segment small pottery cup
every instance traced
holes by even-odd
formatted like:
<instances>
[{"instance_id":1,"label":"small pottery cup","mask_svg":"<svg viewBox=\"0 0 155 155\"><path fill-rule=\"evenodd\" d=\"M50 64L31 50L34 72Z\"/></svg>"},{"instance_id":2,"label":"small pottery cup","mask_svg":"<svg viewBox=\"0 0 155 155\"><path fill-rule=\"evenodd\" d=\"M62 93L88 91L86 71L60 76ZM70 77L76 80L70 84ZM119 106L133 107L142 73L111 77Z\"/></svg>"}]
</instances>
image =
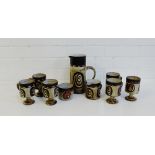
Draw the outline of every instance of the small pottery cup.
<instances>
[{"instance_id":1,"label":"small pottery cup","mask_svg":"<svg viewBox=\"0 0 155 155\"><path fill-rule=\"evenodd\" d=\"M110 78L114 78L121 79L122 81L122 76L121 78L120 73L114 72L108 72L106 75L106 80Z\"/></svg>"},{"instance_id":2,"label":"small pottery cup","mask_svg":"<svg viewBox=\"0 0 155 155\"><path fill-rule=\"evenodd\" d=\"M73 93L73 84L65 83L63 83L57 86L58 87L59 99L65 101L70 99Z\"/></svg>"},{"instance_id":3,"label":"small pottery cup","mask_svg":"<svg viewBox=\"0 0 155 155\"><path fill-rule=\"evenodd\" d=\"M128 76L126 79L126 85L125 90L128 94L129 92L129 96L126 96L125 99L129 101L136 101L137 99L138 98L134 97L134 95L139 93L140 87L141 78L136 76Z\"/></svg>"},{"instance_id":4,"label":"small pottery cup","mask_svg":"<svg viewBox=\"0 0 155 155\"><path fill-rule=\"evenodd\" d=\"M87 98L92 100L96 100L99 99L101 95L100 96L102 87L101 81L94 79L90 79L86 81L86 95L85 93L86 97Z\"/></svg>"},{"instance_id":5,"label":"small pottery cup","mask_svg":"<svg viewBox=\"0 0 155 155\"><path fill-rule=\"evenodd\" d=\"M35 102L32 98L35 94L35 87L34 80L32 79L26 79L19 81L19 83L17 85L17 87L20 93L20 97L24 99L23 102L25 105L30 105L34 103Z\"/></svg>"},{"instance_id":6,"label":"small pottery cup","mask_svg":"<svg viewBox=\"0 0 155 155\"><path fill-rule=\"evenodd\" d=\"M43 97L42 86L42 82L46 80L46 74L40 73L36 73L38 74L35 74L31 77L34 79L35 83L35 87L38 92L35 94L37 97Z\"/></svg>"},{"instance_id":7,"label":"small pottery cup","mask_svg":"<svg viewBox=\"0 0 155 155\"><path fill-rule=\"evenodd\" d=\"M106 95L110 96L111 97L106 100L107 102L107 103L111 104L115 104L119 102L118 101L115 97L117 97L121 95L121 91L123 84L121 79L113 78L109 78L108 80L107 78L106 85Z\"/></svg>"},{"instance_id":8,"label":"small pottery cup","mask_svg":"<svg viewBox=\"0 0 155 155\"><path fill-rule=\"evenodd\" d=\"M43 95L46 100L46 104L49 105L55 105L57 102L54 98L58 96L57 85L58 85L58 81L54 79L48 79L43 82L42 83L42 89Z\"/></svg>"}]
</instances>

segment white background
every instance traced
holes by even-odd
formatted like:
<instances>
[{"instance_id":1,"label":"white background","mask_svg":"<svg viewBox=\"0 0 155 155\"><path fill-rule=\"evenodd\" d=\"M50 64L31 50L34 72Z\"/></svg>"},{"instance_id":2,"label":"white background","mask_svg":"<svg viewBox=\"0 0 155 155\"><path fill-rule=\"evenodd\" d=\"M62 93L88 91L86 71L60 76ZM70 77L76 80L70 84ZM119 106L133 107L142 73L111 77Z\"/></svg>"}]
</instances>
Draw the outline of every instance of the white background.
<instances>
[{"instance_id":1,"label":"white background","mask_svg":"<svg viewBox=\"0 0 155 155\"><path fill-rule=\"evenodd\" d=\"M78 38L99 38L106 38L109 37L114 38L126 37L124 38L154 37L155 35L154 26L155 28L154 15L154 0L89 0L37 0L1 0L0 11L0 31L1 37L20 37L27 38L31 37L58 38Z\"/></svg>"},{"instance_id":2,"label":"white background","mask_svg":"<svg viewBox=\"0 0 155 155\"><path fill-rule=\"evenodd\" d=\"M145 79L154 79L155 77L154 67L155 63L155 39L0 39L0 53L1 51L0 60L1 58L0 65L1 72L0 81L17 81L25 77L25 78L30 76L36 72L43 72L47 73L48 77L57 79L60 81L69 81L69 70L70 62L68 56L73 54L82 53L87 55L87 65L91 65L95 67L97 71L97 78L103 81L105 77L106 72L111 71L116 71L121 73L124 78L128 75L136 75L136 74ZM92 76L88 76L89 79Z\"/></svg>"},{"instance_id":3,"label":"white background","mask_svg":"<svg viewBox=\"0 0 155 155\"><path fill-rule=\"evenodd\" d=\"M107 37L118 38L123 37L132 38L147 37L151 38L155 37L154 26L155 28L154 16L155 12L154 7L154 0L82 0L55 0L25 0L0 0L0 33L1 37L13 37L11 38L22 37L33 38L37 37L60 38L77 37L81 38L88 37L98 37L103 38ZM18 155L25 154L48 154L65 154L69 155L73 154L104 154L111 155L116 154L123 155L140 154L144 155L147 154L154 155L154 141L155 137L154 133L155 129L154 124L154 118L148 117L77 117L36 117L0 117L0 134L1 154L7 155L14 154Z\"/></svg>"}]
</instances>

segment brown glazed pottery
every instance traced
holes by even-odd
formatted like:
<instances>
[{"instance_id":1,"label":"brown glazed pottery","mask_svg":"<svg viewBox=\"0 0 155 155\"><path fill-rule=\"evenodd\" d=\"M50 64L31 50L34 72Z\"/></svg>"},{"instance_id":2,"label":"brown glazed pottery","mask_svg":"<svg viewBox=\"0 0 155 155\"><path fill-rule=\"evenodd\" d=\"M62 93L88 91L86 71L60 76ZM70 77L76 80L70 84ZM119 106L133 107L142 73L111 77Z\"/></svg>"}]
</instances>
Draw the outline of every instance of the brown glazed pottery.
<instances>
[{"instance_id":1,"label":"brown glazed pottery","mask_svg":"<svg viewBox=\"0 0 155 155\"><path fill-rule=\"evenodd\" d=\"M43 97L42 86L42 82L46 80L46 74L40 73L36 73L38 74L35 74L31 77L34 79L35 83L35 87L38 92L35 94L37 97Z\"/></svg>"},{"instance_id":2,"label":"brown glazed pottery","mask_svg":"<svg viewBox=\"0 0 155 155\"><path fill-rule=\"evenodd\" d=\"M26 79L19 81L19 83L17 85L17 87L20 93L20 97L24 99L23 102L25 105L30 105L34 103L35 102L32 98L35 94L35 84L33 79Z\"/></svg>"},{"instance_id":3,"label":"brown glazed pottery","mask_svg":"<svg viewBox=\"0 0 155 155\"><path fill-rule=\"evenodd\" d=\"M56 96L57 98L58 94L57 88L58 82L56 79L49 79L45 80L42 84L42 87L43 95L46 100L46 104L49 105L55 105L57 102L55 99Z\"/></svg>"},{"instance_id":4,"label":"brown glazed pottery","mask_svg":"<svg viewBox=\"0 0 155 155\"><path fill-rule=\"evenodd\" d=\"M111 97L106 100L107 102L107 103L111 104L115 104L119 102L118 101L115 97L117 97L121 95L121 91L122 87L123 84L121 79L113 78L109 78L108 80L107 78L106 85L106 95L110 96Z\"/></svg>"},{"instance_id":5,"label":"brown glazed pottery","mask_svg":"<svg viewBox=\"0 0 155 155\"><path fill-rule=\"evenodd\" d=\"M125 90L128 94L129 92L129 96L126 96L125 99L129 101L136 101L137 99L138 98L134 97L134 95L139 93L140 87L141 78L137 76L128 76L126 79L126 85Z\"/></svg>"},{"instance_id":6,"label":"brown glazed pottery","mask_svg":"<svg viewBox=\"0 0 155 155\"><path fill-rule=\"evenodd\" d=\"M94 74L92 78L93 79L95 78L96 74L95 68L91 66L86 66L86 55L72 55L74 56L70 56L70 83L73 84L74 93L77 94L83 94L85 92L86 76L86 71L89 69L93 70Z\"/></svg>"},{"instance_id":7,"label":"brown glazed pottery","mask_svg":"<svg viewBox=\"0 0 155 155\"><path fill-rule=\"evenodd\" d=\"M58 87L59 99L65 101L69 100L71 97L73 93L73 85L68 83L63 83L61 84L60 84L56 87Z\"/></svg>"},{"instance_id":8,"label":"brown glazed pottery","mask_svg":"<svg viewBox=\"0 0 155 155\"><path fill-rule=\"evenodd\" d=\"M114 78L121 79L122 81L122 76L121 78L120 73L114 72L108 72L106 75L106 80L110 78Z\"/></svg>"},{"instance_id":9,"label":"brown glazed pottery","mask_svg":"<svg viewBox=\"0 0 155 155\"><path fill-rule=\"evenodd\" d=\"M87 98L92 100L96 100L99 99L101 95L100 96L102 87L101 81L94 79L89 79L88 81L87 79L86 86L86 95L85 93L86 97Z\"/></svg>"}]
</instances>

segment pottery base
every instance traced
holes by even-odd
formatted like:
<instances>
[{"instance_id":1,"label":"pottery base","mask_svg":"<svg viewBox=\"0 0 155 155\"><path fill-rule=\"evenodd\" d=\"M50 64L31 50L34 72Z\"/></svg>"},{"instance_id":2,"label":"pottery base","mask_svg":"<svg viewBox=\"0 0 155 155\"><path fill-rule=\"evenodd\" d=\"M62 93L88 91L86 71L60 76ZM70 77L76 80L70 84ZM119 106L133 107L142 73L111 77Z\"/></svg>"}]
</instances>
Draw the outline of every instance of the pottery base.
<instances>
[{"instance_id":1,"label":"pottery base","mask_svg":"<svg viewBox=\"0 0 155 155\"><path fill-rule=\"evenodd\" d=\"M136 97L132 96L127 96L124 98L128 101L136 101L138 99Z\"/></svg>"},{"instance_id":2,"label":"pottery base","mask_svg":"<svg viewBox=\"0 0 155 155\"><path fill-rule=\"evenodd\" d=\"M56 100L52 99L48 99L47 101L46 99L46 104L50 106L52 106L56 104L58 102Z\"/></svg>"},{"instance_id":3,"label":"pottery base","mask_svg":"<svg viewBox=\"0 0 155 155\"><path fill-rule=\"evenodd\" d=\"M117 104L118 102L119 101L115 98L111 97L107 99L106 102L110 104Z\"/></svg>"},{"instance_id":4,"label":"pottery base","mask_svg":"<svg viewBox=\"0 0 155 155\"><path fill-rule=\"evenodd\" d=\"M35 103L35 100L31 99L27 98L29 99L27 99L22 103L25 105L31 105Z\"/></svg>"}]
</instances>

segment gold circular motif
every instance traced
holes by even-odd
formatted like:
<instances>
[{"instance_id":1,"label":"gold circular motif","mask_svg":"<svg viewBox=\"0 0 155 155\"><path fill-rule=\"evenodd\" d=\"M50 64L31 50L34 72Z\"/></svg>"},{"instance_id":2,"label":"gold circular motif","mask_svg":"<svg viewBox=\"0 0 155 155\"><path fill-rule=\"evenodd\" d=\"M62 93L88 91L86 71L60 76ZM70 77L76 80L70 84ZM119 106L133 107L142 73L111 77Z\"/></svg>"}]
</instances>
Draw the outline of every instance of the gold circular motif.
<instances>
[{"instance_id":1,"label":"gold circular motif","mask_svg":"<svg viewBox=\"0 0 155 155\"><path fill-rule=\"evenodd\" d=\"M106 94L109 96L113 95L112 94L112 88L109 86L107 86L106 89Z\"/></svg>"},{"instance_id":2,"label":"gold circular motif","mask_svg":"<svg viewBox=\"0 0 155 155\"><path fill-rule=\"evenodd\" d=\"M134 92L135 91L135 87L134 84L127 84L126 86L126 90L129 92Z\"/></svg>"},{"instance_id":3,"label":"gold circular motif","mask_svg":"<svg viewBox=\"0 0 155 155\"><path fill-rule=\"evenodd\" d=\"M93 98L94 94L92 89L88 88L87 87L86 94L87 98L91 98L89 99Z\"/></svg>"},{"instance_id":4,"label":"gold circular motif","mask_svg":"<svg viewBox=\"0 0 155 155\"><path fill-rule=\"evenodd\" d=\"M25 91L22 89L20 89L20 95L21 97L25 97L26 95L25 96Z\"/></svg>"},{"instance_id":5,"label":"gold circular motif","mask_svg":"<svg viewBox=\"0 0 155 155\"><path fill-rule=\"evenodd\" d=\"M49 93L47 89L43 89L43 94L45 98L49 98Z\"/></svg>"},{"instance_id":6,"label":"gold circular motif","mask_svg":"<svg viewBox=\"0 0 155 155\"><path fill-rule=\"evenodd\" d=\"M78 72L76 73L75 73L73 78L74 86L78 88L81 88L83 85L84 77L83 79L83 74L79 72Z\"/></svg>"}]
</instances>

